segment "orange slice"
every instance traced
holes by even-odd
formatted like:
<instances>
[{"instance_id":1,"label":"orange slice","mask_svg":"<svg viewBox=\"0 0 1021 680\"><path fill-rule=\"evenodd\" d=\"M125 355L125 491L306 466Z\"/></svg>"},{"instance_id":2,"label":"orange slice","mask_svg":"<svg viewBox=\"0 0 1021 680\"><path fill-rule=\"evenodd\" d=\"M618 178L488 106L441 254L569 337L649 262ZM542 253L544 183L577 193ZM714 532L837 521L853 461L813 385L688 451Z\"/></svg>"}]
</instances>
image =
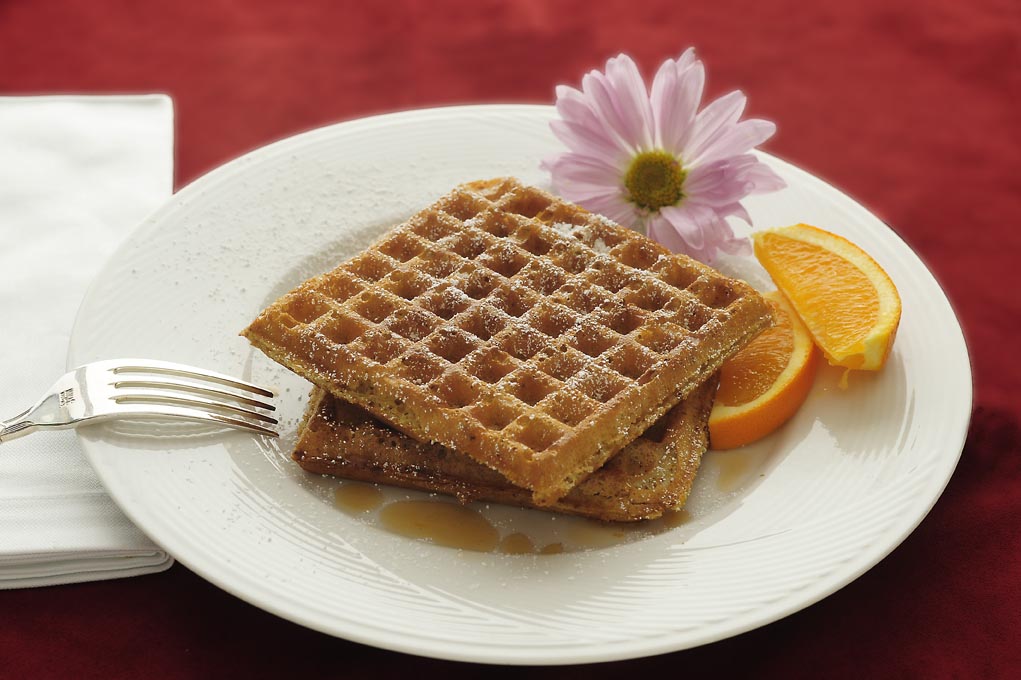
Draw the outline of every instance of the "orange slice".
<instances>
[{"instance_id":1,"label":"orange slice","mask_svg":"<svg viewBox=\"0 0 1021 680\"><path fill-rule=\"evenodd\" d=\"M789 300L831 365L852 369L877 370L884 365L894 339L901 315L901 302L895 286L885 271L862 249L844 238L809 225L800 224L792 226L753 233L755 255L779 288Z\"/></svg>"},{"instance_id":2,"label":"orange slice","mask_svg":"<svg viewBox=\"0 0 1021 680\"><path fill-rule=\"evenodd\" d=\"M720 383L709 421L710 442L713 449L730 449L753 442L772 432L789 419L802 405L812 385L819 354L806 327L799 319L789 303L778 290L764 295L774 308L774 324L724 363L720 371Z\"/></svg>"}]
</instances>

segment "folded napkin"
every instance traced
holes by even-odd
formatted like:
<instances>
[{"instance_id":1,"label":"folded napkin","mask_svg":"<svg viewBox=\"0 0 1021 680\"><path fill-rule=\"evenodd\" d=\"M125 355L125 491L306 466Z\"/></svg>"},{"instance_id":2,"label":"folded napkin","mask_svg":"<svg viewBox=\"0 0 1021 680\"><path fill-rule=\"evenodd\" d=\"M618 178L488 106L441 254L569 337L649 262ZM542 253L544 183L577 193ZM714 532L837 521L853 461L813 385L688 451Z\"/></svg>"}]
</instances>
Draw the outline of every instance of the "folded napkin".
<instances>
[{"instance_id":1,"label":"folded napkin","mask_svg":"<svg viewBox=\"0 0 1021 680\"><path fill-rule=\"evenodd\" d=\"M0 97L0 395L0 418L10 418L35 402L66 369L65 363L71 327L85 290L113 250L134 227L172 194L173 108L168 96L115 96ZM130 523L109 498L88 463L72 430L29 435L0 445L0 589L37 586L116 578L165 570L173 563L170 557Z\"/></svg>"}]
</instances>

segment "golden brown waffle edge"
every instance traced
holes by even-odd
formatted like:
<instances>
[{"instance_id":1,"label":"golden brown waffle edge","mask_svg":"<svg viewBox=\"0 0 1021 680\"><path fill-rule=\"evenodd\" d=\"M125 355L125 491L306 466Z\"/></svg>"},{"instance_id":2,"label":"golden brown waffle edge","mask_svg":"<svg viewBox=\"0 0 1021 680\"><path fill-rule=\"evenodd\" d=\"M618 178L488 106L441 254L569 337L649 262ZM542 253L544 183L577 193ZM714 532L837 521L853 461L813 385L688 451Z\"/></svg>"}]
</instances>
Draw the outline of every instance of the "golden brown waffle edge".
<instances>
[{"instance_id":1,"label":"golden brown waffle edge","mask_svg":"<svg viewBox=\"0 0 1021 680\"><path fill-rule=\"evenodd\" d=\"M504 476L466 456L436 444L420 442L381 423L365 411L315 387L312 392L293 455L294 460L308 472L452 495L464 502L479 500L536 508L529 491L511 484ZM649 431L637 438L559 500L544 509L608 521L630 522L655 518L684 504L708 444L707 425L717 381L712 378L664 415Z\"/></svg>"},{"instance_id":2,"label":"golden brown waffle edge","mask_svg":"<svg viewBox=\"0 0 1021 680\"><path fill-rule=\"evenodd\" d=\"M514 484L533 490L535 503L547 505L561 497L708 378L723 361L769 323L770 307L749 286L565 201L509 178L464 184L382 237L374 246L327 273L308 281L269 306L243 333L258 349L312 382L420 440L438 442L500 472Z\"/></svg>"}]
</instances>

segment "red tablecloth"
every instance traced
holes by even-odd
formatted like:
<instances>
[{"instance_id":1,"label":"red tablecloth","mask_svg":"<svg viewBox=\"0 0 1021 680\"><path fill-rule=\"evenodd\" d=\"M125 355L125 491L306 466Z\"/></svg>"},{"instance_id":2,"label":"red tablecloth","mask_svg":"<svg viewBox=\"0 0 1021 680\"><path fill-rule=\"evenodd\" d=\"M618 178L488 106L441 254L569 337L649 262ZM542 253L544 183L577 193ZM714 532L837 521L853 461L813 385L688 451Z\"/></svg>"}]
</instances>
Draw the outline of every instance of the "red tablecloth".
<instances>
[{"instance_id":1,"label":"red tablecloth","mask_svg":"<svg viewBox=\"0 0 1021 680\"><path fill-rule=\"evenodd\" d=\"M1021 99L1021 12L1014 0L763 2L490 2L300 2L207 0L181 3L8 1L0 1L0 94L166 92L177 102L178 186L249 149L308 128L383 111L464 102L551 102L555 83L577 83L583 73L621 50L632 54L647 71L694 44L708 65L712 97L739 87L749 95L749 114L775 120L780 130L766 148L845 189L888 222L919 252L944 286L965 328L975 372L975 410L963 459L940 502L912 536L874 569L836 594L786 619L738 637L690 651L585 669L594 677L709 674L719 677L1013 677L1021 663L1021 461L1018 396L1021 366L1016 356L1021 258L1021 130L1016 102ZM435 670L455 678L517 671L419 659L336 640L276 618L215 589L179 565L164 574L111 582L0 593L0 678L136 677L405 676L411 669Z\"/></svg>"}]
</instances>

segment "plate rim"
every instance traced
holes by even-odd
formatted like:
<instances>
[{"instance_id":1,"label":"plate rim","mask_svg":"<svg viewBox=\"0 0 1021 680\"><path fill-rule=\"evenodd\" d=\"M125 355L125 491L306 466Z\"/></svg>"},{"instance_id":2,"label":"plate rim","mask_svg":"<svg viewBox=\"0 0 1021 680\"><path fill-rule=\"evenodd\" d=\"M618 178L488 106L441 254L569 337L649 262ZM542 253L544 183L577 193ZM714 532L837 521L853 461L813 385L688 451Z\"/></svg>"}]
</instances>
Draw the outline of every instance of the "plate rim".
<instances>
[{"instance_id":1,"label":"plate rim","mask_svg":"<svg viewBox=\"0 0 1021 680\"><path fill-rule=\"evenodd\" d=\"M272 587L255 592L224 580L207 562L178 557L173 545L160 544L177 560L204 579L240 599L284 619L329 635L383 649L433 658L480 663L516 665L598 663L638 658L692 648L741 634L803 610L848 585L892 553L917 528L940 499L962 456L974 405L974 374L965 336L957 314L942 285L920 257L891 226L850 195L821 178L780 157L760 152L810 181L831 190L884 225L914 265L942 295L940 300L955 323L954 341L959 342L963 357L961 380L967 385L967 411L948 448L952 450L939 479L934 471L930 488L935 490L915 518L903 526L895 523L884 533L878 534L871 544L882 542L882 549L866 551L834 573L802 590L796 603L788 604L785 597L743 615L744 623L734 627L722 619L695 635L670 630L655 637L592 644L531 649L526 659L506 645L483 646L420 638L408 642L398 633L375 627L365 634L356 629L339 630L275 602ZM554 106L540 104L477 104L433 107L390 112L329 124L276 140L234 158L197 177L166 200L154 213L134 227L111 255L85 291L71 331L67 357L68 369L75 367L75 345L86 301L90 299L110 265L118 260L147 224L158 221L194 196L210 190L249 163L255 163L291 145L328 135L339 128L354 128L461 114L553 114ZM97 463L89 439L77 434L87 458L115 503L141 530L149 522L138 516L144 509L123 501L111 492L108 477L112 472Z\"/></svg>"}]
</instances>

